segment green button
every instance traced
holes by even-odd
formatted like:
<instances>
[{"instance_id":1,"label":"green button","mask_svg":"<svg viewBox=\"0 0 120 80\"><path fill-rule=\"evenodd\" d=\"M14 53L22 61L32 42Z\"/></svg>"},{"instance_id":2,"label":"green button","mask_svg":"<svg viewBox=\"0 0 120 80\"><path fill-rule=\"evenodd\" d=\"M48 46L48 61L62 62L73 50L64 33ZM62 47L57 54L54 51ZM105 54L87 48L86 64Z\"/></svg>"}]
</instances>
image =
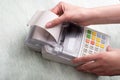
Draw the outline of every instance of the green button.
<instances>
[{"instance_id":1,"label":"green button","mask_svg":"<svg viewBox=\"0 0 120 80\"><path fill-rule=\"evenodd\" d=\"M91 36L90 34L89 34L87 34L87 38L89 38L90 40Z\"/></svg>"},{"instance_id":2,"label":"green button","mask_svg":"<svg viewBox=\"0 0 120 80\"><path fill-rule=\"evenodd\" d=\"M87 30L87 33L91 34L91 31L89 30Z\"/></svg>"}]
</instances>

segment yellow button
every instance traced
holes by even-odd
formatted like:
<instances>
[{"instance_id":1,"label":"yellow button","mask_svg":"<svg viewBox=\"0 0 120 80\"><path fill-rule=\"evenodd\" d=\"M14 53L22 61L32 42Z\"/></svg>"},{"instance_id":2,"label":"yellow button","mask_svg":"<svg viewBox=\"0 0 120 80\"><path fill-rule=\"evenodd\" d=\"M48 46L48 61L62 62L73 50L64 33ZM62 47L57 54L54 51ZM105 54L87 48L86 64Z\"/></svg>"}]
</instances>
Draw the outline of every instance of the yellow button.
<instances>
[{"instance_id":1,"label":"yellow button","mask_svg":"<svg viewBox=\"0 0 120 80\"><path fill-rule=\"evenodd\" d=\"M104 48L104 44L101 44L100 47L103 48Z\"/></svg>"},{"instance_id":2,"label":"yellow button","mask_svg":"<svg viewBox=\"0 0 120 80\"><path fill-rule=\"evenodd\" d=\"M102 40L100 38L96 38L96 41L99 42Z\"/></svg>"},{"instance_id":3,"label":"yellow button","mask_svg":"<svg viewBox=\"0 0 120 80\"><path fill-rule=\"evenodd\" d=\"M98 42L96 42L96 46L99 47L100 45L100 43Z\"/></svg>"},{"instance_id":4,"label":"yellow button","mask_svg":"<svg viewBox=\"0 0 120 80\"><path fill-rule=\"evenodd\" d=\"M95 40L96 37L93 35L92 36L92 40Z\"/></svg>"},{"instance_id":5,"label":"yellow button","mask_svg":"<svg viewBox=\"0 0 120 80\"><path fill-rule=\"evenodd\" d=\"M96 31L95 33L93 30L92 35L96 36Z\"/></svg>"}]
</instances>

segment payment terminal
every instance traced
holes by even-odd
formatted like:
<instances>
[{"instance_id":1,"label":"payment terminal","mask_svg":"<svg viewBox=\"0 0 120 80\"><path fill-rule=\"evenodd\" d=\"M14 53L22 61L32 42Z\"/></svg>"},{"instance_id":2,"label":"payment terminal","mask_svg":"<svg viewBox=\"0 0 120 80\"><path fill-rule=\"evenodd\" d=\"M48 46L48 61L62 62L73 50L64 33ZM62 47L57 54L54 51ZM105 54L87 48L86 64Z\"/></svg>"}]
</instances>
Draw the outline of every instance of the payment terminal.
<instances>
[{"instance_id":1,"label":"payment terminal","mask_svg":"<svg viewBox=\"0 0 120 80\"><path fill-rule=\"evenodd\" d=\"M58 16L50 11L37 11L30 21L29 20L28 26L30 26L30 30L27 37L25 41L25 45L26 45L36 51L37 51L41 52L42 56L47 59L58 62L66 64L73 66L79 65L77 64L73 64L72 61L74 58L83 56L88 55L97 54L97 53L102 51L106 51L106 49L109 44L109 42L110 36L106 34L90 28L88 27L82 27L73 23L69 22L67 23L63 23L56 26L52 28L48 28L48 29L45 27L46 23L58 17ZM82 62L78 63L81 64L82 64Z\"/></svg>"}]
</instances>

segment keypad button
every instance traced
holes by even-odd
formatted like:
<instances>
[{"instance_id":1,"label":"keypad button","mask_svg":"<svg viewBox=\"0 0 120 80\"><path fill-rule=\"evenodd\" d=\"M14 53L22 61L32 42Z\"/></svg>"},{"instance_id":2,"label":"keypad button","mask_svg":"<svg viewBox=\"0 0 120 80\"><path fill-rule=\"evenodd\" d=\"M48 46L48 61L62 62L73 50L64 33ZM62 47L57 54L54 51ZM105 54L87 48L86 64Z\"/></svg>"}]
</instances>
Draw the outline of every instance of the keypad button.
<instances>
[{"instance_id":1,"label":"keypad button","mask_svg":"<svg viewBox=\"0 0 120 80\"><path fill-rule=\"evenodd\" d=\"M90 39L91 37L91 35L89 34L87 34L87 38Z\"/></svg>"},{"instance_id":2,"label":"keypad button","mask_svg":"<svg viewBox=\"0 0 120 80\"><path fill-rule=\"evenodd\" d=\"M92 40L95 40L96 36L92 35Z\"/></svg>"},{"instance_id":3,"label":"keypad button","mask_svg":"<svg viewBox=\"0 0 120 80\"><path fill-rule=\"evenodd\" d=\"M96 43L93 41L91 41L91 44L94 45Z\"/></svg>"},{"instance_id":4,"label":"keypad button","mask_svg":"<svg viewBox=\"0 0 120 80\"><path fill-rule=\"evenodd\" d=\"M93 53L92 49L91 51L90 49L88 53L90 54Z\"/></svg>"},{"instance_id":5,"label":"keypad button","mask_svg":"<svg viewBox=\"0 0 120 80\"><path fill-rule=\"evenodd\" d=\"M87 49L85 48L84 47L83 53L87 53Z\"/></svg>"},{"instance_id":6,"label":"keypad button","mask_svg":"<svg viewBox=\"0 0 120 80\"><path fill-rule=\"evenodd\" d=\"M100 38L96 38L96 41L99 42L102 40Z\"/></svg>"},{"instance_id":7,"label":"keypad button","mask_svg":"<svg viewBox=\"0 0 120 80\"><path fill-rule=\"evenodd\" d=\"M92 51L94 48L94 46L91 45L90 48Z\"/></svg>"},{"instance_id":8,"label":"keypad button","mask_svg":"<svg viewBox=\"0 0 120 80\"><path fill-rule=\"evenodd\" d=\"M102 39L106 40L105 39L105 36L103 35L102 34Z\"/></svg>"},{"instance_id":9,"label":"keypad button","mask_svg":"<svg viewBox=\"0 0 120 80\"><path fill-rule=\"evenodd\" d=\"M100 43L98 42L96 42L96 46L99 47L100 45Z\"/></svg>"},{"instance_id":10,"label":"keypad button","mask_svg":"<svg viewBox=\"0 0 120 80\"><path fill-rule=\"evenodd\" d=\"M84 47L87 48L88 48L89 44L85 44Z\"/></svg>"},{"instance_id":11,"label":"keypad button","mask_svg":"<svg viewBox=\"0 0 120 80\"><path fill-rule=\"evenodd\" d=\"M100 44L100 47L103 48L104 48L105 45L104 44Z\"/></svg>"},{"instance_id":12,"label":"keypad button","mask_svg":"<svg viewBox=\"0 0 120 80\"><path fill-rule=\"evenodd\" d=\"M102 39L101 42L103 44L105 44L105 40Z\"/></svg>"},{"instance_id":13,"label":"keypad button","mask_svg":"<svg viewBox=\"0 0 120 80\"><path fill-rule=\"evenodd\" d=\"M96 32L94 31L93 30L92 35L96 36Z\"/></svg>"},{"instance_id":14,"label":"keypad button","mask_svg":"<svg viewBox=\"0 0 120 80\"><path fill-rule=\"evenodd\" d=\"M86 39L86 43L89 43L90 41L90 39Z\"/></svg>"},{"instance_id":15,"label":"keypad button","mask_svg":"<svg viewBox=\"0 0 120 80\"><path fill-rule=\"evenodd\" d=\"M87 30L87 33L90 34L91 34L91 30Z\"/></svg>"},{"instance_id":16,"label":"keypad button","mask_svg":"<svg viewBox=\"0 0 120 80\"><path fill-rule=\"evenodd\" d=\"M95 51L98 52L99 50L99 48L97 47L95 47Z\"/></svg>"},{"instance_id":17,"label":"keypad button","mask_svg":"<svg viewBox=\"0 0 120 80\"><path fill-rule=\"evenodd\" d=\"M101 38L101 34L99 33L97 33L97 37L100 38Z\"/></svg>"}]
</instances>

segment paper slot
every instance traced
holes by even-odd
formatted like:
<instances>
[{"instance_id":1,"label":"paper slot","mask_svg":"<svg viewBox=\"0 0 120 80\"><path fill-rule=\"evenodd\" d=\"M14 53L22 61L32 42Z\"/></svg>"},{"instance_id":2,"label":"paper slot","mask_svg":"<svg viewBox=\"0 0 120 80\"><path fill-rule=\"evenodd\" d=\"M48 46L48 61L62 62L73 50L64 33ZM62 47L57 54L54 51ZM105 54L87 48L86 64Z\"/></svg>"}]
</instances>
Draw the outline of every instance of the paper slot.
<instances>
[{"instance_id":1,"label":"paper slot","mask_svg":"<svg viewBox=\"0 0 120 80\"><path fill-rule=\"evenodd\" d=\"M29 21L28 25L30 26L35 25L43 29L49 33L55 40L57 42L59 38L59 36L61 29L61 24L58 25L53 27L54 28L46 28L46 24L50 21L52 21L54 19L58 18L58 16L52 12L50 11L37 11L30 21ZM41 35L42 35L42 34L41 33Z\"/></svg>"}]
</instances>

